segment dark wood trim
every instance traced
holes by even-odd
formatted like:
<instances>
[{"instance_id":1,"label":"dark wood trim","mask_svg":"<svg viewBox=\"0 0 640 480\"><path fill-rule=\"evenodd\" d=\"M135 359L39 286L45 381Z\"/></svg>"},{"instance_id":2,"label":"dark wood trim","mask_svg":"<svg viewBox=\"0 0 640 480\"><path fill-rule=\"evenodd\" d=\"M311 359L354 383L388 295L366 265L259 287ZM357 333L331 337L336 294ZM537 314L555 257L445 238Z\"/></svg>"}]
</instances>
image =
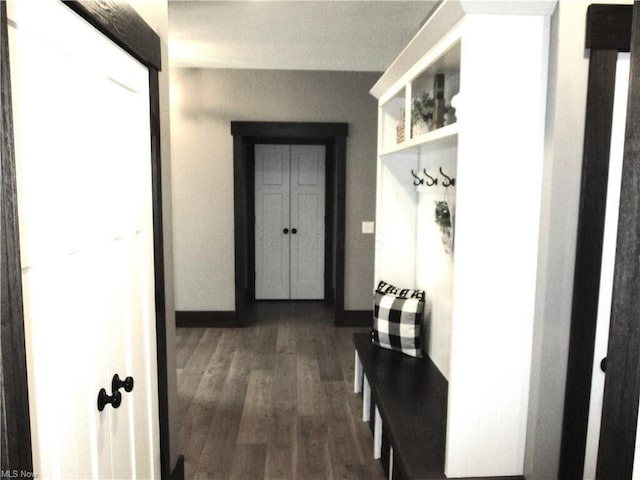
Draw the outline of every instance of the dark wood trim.
<instances>
[{"instance_id":1,"label":"dark wood trim","mask_svg":"<svg viewBox=\"0 0 640 480\"><path fill-rule=\"evenodd\" d=\"M587 14L586 43L586 48L593 49L614 50L620 52L629 52L631 39L631 25L633 5L617 5L593 4L588 7Z\"/></svg>"},{"instance_id":2,"label":"dark wood trim","mask_svg":"<svg viewBox=\"0 0 640 480\"><path fill-rule=\"evenodd\" d=\"M345 229L346 221L346 164L347 160L346 155L346 136L340 136L335 139L335 178L336 185L334 194L336 199L335 238L335 275L334 308L336 321L344 315L344 309L345 271L345 253L346 233Z\"/></svg>"},{"instance_id":3,"label":"dark wood trim","mask_svg":"<svg viewBox=\"0 0 640 480\"><path fill-rule=\"evenodd\" d=\"M245 122L233 121L231 124L231 132L232 136L270 138L274 139L283 138L307 138L314 139L323 138L344 137L348 136L348 124L344 123L326 123L304 122Z\"/></svg>"},{"instance_id":4,"label":"dark wood trim","mask_svg":"<svg viewBox=\"0 0 640 480\"><path fill-rule=\"evenodd\" d=\"M235 246L234 250L235 266L235 307L238 324L242 323L247 317L247 309L251 302L251 296L249 290L250 275L248 266L249 246L248 236L250 219L249 210L249 183L246 172L248 168L248 146L243 136L234 136L234 240Z\"/></svg>"},{"instance_id":5,"label":"dark wood trim","mask_svg":"<svg viewBox=\"0 0 640 480\"><path fill-rule=\"evenodd\" d=\"M158 390L159 422L161 475L163 479L169 478L172 470L170 450L170 422L168 392L168 374L166 322L166 306L164 260L164 235L163 222L161 136L159 87L159 71L150 67L149 73L150 115L151 139L153 224L155 292L157 360Z\"/></svg>"},{"instance_id":6,"label":"dark wood trim","mask_svg":"<svg viewBox=\"0 0 640 480\"><path fill-rule=\"evenodd\" d=\"M638 323L640 316L640 264L637 260L640 256L640 5L636 1L633 13L633 29L631 39L631 58L622 174L621 193L615 262L615 268L605 383L596 477L598 479L625 479L633 476L638 414L638 405L640 398L640 327Z\"/></svg>"},{"instance_id":7,"label":"dark wood trim","mask_svg":"<svg viewBox=\"0 0 640 480\"><path fill-rule=\"evenodd\" d=\"M156 33L130 5L114 0L96 0L86 1L62 0L66 5L77 13L110 39L146 66L158 70L162 70L161 53L161 44L160 39Z\"/></svg>"},{"instance_id":8,"label":"dark wood trim","mask_svg":"<svg viewBox=\"0 0 640 480\"><path fill-rule=\"evenodd\" d=\"M450 480L525 480L525 476L495 476L493 477L472 477L456 478L452 478L446 477Z\"/></svg>"},{"instance_id":9,"label":"dark wood trim","mask_svg":"<svg viewBox=\"0 0 640 480\"><path fill-rule=\"evenodd\" d=\"M333 217L330 222L331 242L325 245L326 252L332 255L331 274L335 276L334 288L325 289L328 295L333 294L334 311L336 324L342 316L344 309L345 215L346 185L346 137L348 133L348 124L344 123L274 122L233 122L231 124L231 132L234 137L234 187L235 285L236 319L238 327L249 320L248 308L254 300L252 294L253 272L252 268L251 235L253 219L253 146L257 143L321 143L327 146L327 173L331 172L333 178L327 178L328 191L332 199L328 199L327 206L331 205Z\"/></svg>"},{"instance_id":10,"label":"dark wood trim","mask_svg":"<svg viewBox=\"0 0 640 480\"><path fill-rule=\"evenodd\" d=\"M174 468L171 476L171 480L185 480L185 476L184 457L183 455L179 455L175 468Z\"/></svg>"},{"instance_id":11,"label":"dark wood trim","mask_svg":"<svg viewBox=\"0 0 640 480\"><path fill-rule=\"evenodd\" d=\"M18 223L17 197L11 88L6 2L0 2L0 133L1 137L0 148L1 162L0 171L1 191L0 218L0 287L1 291L0 306L0 319L1 325L0 348L0 415L1 463L3 471L18 471L33 472L32 453L23 310L22 285Z\"/></svg>"},{"instance_id":12,"label":"dark wood trim","mask_svg":"<svg viewBox=\"0 0 640 480\"><path fill-rule=\"evenodd\" d=\"M615 75L617 52L608 50L592 50L589 67L589 85L587 103L579 220L577 239L571 324L565 398L560 470L560 479L582 479L586 444L597 315L600 281L607 189Z\"/></svg>"},{"instance_id":13,"label":"dark wood trim","mask_svg":"<svg viewBox=\"0 0 640 480\"><path fill-rule=\"evenodd\" d=\"M256 216L255 205L255 150L256 142L248 141L246 147L247 161L245 165L246 199L246 205L248 213L246 228L244 234L246 235L245 239L247 243L246 260L247 278L246 293L250 302L256 301L255 290L255 280L256 276L255 261L255 220ZM251 317L244 316L243 320L246 325Z\"/></svg>"},{"instance_id":14,"label":"dark wood trim","mask_svg":"<svg viewBox=\"0 0 640 480\"><path fill-rule=\"evenodd\" d=\"M236 311L175 311L176 321L176 327L189 328L225 327L235 327L239 326L236 317Z\"/></svg>"},{"instance_id":15,"label":"dark wood trim","mask_svg":"<svg viewBox=\"0 0 640 480\"><path fill-rule=\"evenodd\" d=\"M608 175L615 76L617 56L619 52L630 51L631 10L627 5L590 5L587 14L586 46L591 49L590 56L581 192L571 326L559 473L559 479L582 479L584 468L591 385L601 268ZM624 478L615 476L601 478Z\"/></svg>"},{"instance_id":16,"label":"dark wood trim","mask_svg":"<svg viewBox=\"0 0 640 480\"><path fill-rule=\"evenodd\" d=\"M335 196L336 186L334 180L336 176L335 168L336 164L334 156L335 152L332 144L325 142L325 243L324 282L324 299L335 299L335 291L333 283L334 275L334 256L333 247L335 243L334 238L336 205Z\"/></svg>"},{"instance_id":17,"label":"dark wood trim","mask_svg":"<svg viewBox=\"0 0 640 480\"><path fill-rule=\"evenodd\" d=\"M336 319L336 327L372 327L373 323L373 314L372 310L344 310L340 318Z\"/></svg>"}]
</instances>

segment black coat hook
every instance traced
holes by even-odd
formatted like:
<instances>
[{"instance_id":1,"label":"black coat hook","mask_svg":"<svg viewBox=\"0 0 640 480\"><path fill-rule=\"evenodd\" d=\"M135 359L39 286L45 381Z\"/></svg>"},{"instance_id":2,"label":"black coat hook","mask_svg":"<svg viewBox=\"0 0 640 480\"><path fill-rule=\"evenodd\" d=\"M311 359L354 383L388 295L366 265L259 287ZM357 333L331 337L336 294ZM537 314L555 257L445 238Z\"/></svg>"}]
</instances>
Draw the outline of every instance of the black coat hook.
<instances>
[{"instance_id":1,"label":"black coat hook","mask_svg":"<svg viewBox=\"0 0 640 480\"><path fill-rule=\"evenodd\" d=\"M426 170L427 169L423 169L423 171L427 179L425 183L428 186L434 186L438 184L438 179L429 175Z\"/></svg>"},{"instance_id":2,"label":"black coat hook","mask_svg":"<svg viewBox=\"0 0 640 480\"><path fill-rule=\"evenodd\" d=\"M444 181L442 182L442 186L446 187L455 186L455 178L452 178L447 175L443 172L442 167L440 167L439 170L440 174L444 177Z\"/></svg>"},{"instance_id":3,"label":"black coat hook","mask_svg":"<svg viewBox=\"0 0 640 480\"><path fill-rule=\"evenodd\" d=\"M418 186L424 184L424 179L420 178L412 169L411 172L412 176L414 177L414 181L413 182L414 186Z\"/></svg>"}]
</instances>

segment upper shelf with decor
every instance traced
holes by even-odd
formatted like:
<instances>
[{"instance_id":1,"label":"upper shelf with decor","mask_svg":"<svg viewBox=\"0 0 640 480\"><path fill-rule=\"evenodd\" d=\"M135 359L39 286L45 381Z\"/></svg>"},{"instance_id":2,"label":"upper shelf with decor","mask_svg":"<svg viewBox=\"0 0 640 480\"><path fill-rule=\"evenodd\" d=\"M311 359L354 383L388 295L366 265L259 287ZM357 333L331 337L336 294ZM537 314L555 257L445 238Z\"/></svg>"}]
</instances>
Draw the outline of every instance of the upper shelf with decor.
<instances>
[{"instance_id":1,"label":"upper shelf with decor","mask_svg":"<svg viewBox=\"0 0 640 480\"><path fill-rule=\"evenodd\" d=\"M420 61L399 84L396 93L391 95L386 94L381 97L379 150L381 154L397 152L424 142L434 141L447 136L457 134L457 128L452 127L457 122L456 102L460 87L460 65L461 43L458 31L454 30L448 37L448 41L442 42L425 56ZM445 131L438 132L445 127Z\"/></svg>"},{"instance_id":2,"label":"upper shelf with decor","mask_svg":"<svg viewBox=\"0 0 640 480\"><path fill-rule=\"evenodd\" d=\"M461 114L460 109L465 109L460 91L460 77L471 77L461 72L461 65L466 63L468 71L475 70L475 60L468 55L475 47L469 44L469 39L476 37L476 29L483 30L480 25L496 22L498 18L530 18L551 15L557 0L541 0L534 2L515 2L511 0L495 0L491 2L482 2L463 0L444 0L438 8L372 88L370 93L378 99L380 110L378 145L378 154L383 155L414 148L418 144L440 139L444 133L433 134L436 130L456 124ZM447 134L457 134L457 128L447 128ZM485 71L487 78L495 78L491 71ZM510 63L509 58L504 58L505 66ZM505 35L504 42L510 41ZM490 53L500 54L498 50ZM482 32L485 36L491 32Z\"/></svg>"},{"instance_id":3,"label":"upper shelf with decor","mask_svg":"<svg viewBox=\"0 0 640 480\"><path fill-rule=\"evenodd\" d=\"M460 44L458 41L453 47L417 76L411 83L411 114L410 118L411 130L411 138L414 139L448 125L456 124L456 96L459 92L460 64Z\"/></svg>"}]
</instances>

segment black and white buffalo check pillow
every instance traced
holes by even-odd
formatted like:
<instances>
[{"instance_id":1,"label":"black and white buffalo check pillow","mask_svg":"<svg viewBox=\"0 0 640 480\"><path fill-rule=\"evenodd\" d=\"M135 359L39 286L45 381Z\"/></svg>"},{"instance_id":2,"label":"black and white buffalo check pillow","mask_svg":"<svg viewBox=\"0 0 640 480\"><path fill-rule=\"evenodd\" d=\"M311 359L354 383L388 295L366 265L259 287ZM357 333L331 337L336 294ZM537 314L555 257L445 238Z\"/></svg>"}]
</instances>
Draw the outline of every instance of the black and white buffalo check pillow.
<instances>
[{"instance_id":1,"label":"black and white buffalo check pillow","mask_svg":"<svg viewBox=\"0 0 640 480\"><path fill-rule=\"evenodd\" d=\"M390 294L402 299L412 298L416 298L425 301L425 293L423 290L401 289L384 281L380 281L377 286L375 291L385 294Z\"/></svg>"},{"instance_id":2,"label":"black and white buffalo check pillow","mask_svg":"<svg viewBox=\"0 0 640 480\"><path fill-rule=\"evenodd\" d=\"M374 294L374 322L372 332L372 341L381 347L397 351L415 357L423 356L421 337L421 321L425 303L425 292L420 290L399 289L385 282L380 282Z\"/></svg>"}]
</instances>

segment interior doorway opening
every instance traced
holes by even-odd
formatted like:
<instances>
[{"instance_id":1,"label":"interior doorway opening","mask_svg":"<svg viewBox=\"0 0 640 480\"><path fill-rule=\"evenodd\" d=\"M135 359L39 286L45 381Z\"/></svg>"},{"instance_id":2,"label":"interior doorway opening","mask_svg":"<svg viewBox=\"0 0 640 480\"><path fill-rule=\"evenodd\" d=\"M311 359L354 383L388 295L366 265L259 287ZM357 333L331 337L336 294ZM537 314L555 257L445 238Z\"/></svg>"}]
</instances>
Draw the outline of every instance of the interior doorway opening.
<instances>
[{"instance_id":1,"label":"interior doorway opening","mask_svg":"<svg viewBox=\"0 0 640 480\"><path fill-rule=\"evenodd\" d=\"M346 138L349 126L345 123L298 123L276 122L231 122L231 132L234 137L234 206L235 228L235 325L240 326L250 323L252 305L256 302L255 278L255 146L261 144L288 145L323 145L325 149L326 186L325 209L324 301L332 305L335 325L342 325L344 314L344 256L345 248Z\"/></svg>"}]
</instances>

